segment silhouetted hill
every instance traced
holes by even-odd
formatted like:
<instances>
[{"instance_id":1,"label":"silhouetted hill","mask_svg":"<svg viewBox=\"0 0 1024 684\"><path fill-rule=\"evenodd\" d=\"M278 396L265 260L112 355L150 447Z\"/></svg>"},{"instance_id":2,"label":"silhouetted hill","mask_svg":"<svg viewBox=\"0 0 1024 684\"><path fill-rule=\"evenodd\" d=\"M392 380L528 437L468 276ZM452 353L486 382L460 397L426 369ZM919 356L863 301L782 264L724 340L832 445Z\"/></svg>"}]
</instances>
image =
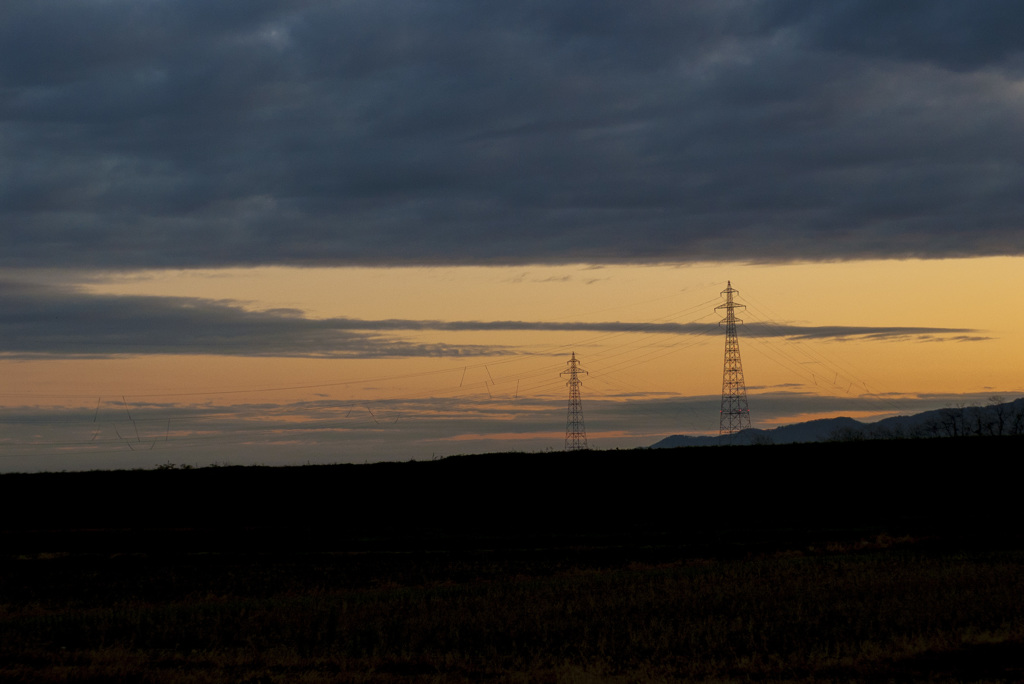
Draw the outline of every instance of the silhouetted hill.
<instances>
[{"instance_id":1,"label":"silhouetted hill","mask_svg":"<svg viewBox=\"0 0 1024 684\"><path fill-rule=\"evenodd\" d=\"M1024 397L1014 401L979 407L967 406L949 407L907 416L895 416L872 423L864 423L848 417L815 420L769 429L750 428L730 437L673 435L656 442L650 448L669 448L718 445L723 443L739 445L778 444L875 439L947 437L1016 435L1024 434Z\"/></svg>"}]
</instances>

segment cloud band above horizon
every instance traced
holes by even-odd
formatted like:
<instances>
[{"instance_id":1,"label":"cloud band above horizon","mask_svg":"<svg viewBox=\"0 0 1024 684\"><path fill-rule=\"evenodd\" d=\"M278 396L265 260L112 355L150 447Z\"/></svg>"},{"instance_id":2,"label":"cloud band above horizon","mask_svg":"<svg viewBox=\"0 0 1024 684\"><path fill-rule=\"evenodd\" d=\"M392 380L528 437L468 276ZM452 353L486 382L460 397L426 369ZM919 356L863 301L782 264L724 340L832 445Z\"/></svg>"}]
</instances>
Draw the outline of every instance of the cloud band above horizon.
<instances>
[{"instance_id":1,"label":"cloud band above horizon","mask_svg":"<svg viewBox=\"0 0 1024 684\"><path fill-rule=\"evenodd\" d=\"M96 357L122 355L170 354L334 358L429 357L503 355L516 352L514 346L420 342L404 339L402 333L418 332L539 331L658 334L682 336L721 335L720 326L714 323L690 322L637 323L633 322L462 321L392 319L368 320L340 317L312 319L293 309L248 310L235 301L180 297L87 294L70 289L0 281L0 355L10 358L57 357ZM969 328L878 326L808 326L768 323L749 323L742 328L744 337L804 339L850 339L982 340L991 339Z\"/></svg>"}]
</instances>

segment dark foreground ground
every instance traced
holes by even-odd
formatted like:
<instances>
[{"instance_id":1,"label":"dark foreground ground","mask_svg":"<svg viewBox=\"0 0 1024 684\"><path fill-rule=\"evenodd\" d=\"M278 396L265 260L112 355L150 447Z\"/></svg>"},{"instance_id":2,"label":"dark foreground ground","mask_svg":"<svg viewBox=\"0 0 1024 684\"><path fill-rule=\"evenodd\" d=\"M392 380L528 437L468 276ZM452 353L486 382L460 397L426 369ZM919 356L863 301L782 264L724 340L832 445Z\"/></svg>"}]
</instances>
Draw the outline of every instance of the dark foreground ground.
<instances>
[{"instance_id":1,"label":"dark foreground ground","mask_svg":"<svg viewBox=\"0 0 1024 684\"><path fill-rule=\"evenodd\" d=\"M1024 524L1016 467L1024 440L965 439L563 454L500 454L394 464L1 475L0 481L0 681L55 682L603 681L1024 681Z\"/></svg>"}]
</instances>

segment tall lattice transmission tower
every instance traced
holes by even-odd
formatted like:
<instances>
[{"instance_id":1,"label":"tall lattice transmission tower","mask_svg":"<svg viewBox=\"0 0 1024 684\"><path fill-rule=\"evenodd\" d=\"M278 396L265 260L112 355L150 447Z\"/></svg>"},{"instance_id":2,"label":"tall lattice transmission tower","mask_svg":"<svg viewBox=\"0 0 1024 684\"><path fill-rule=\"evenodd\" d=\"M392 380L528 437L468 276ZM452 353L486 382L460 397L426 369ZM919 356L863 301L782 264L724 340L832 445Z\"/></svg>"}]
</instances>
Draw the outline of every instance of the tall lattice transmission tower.
<instances>
[{"instance_id":1,"label":"tall lattice transmission tower","mask_svg":"<svg viewBox=\"0 0 1024 684\"><path fill-rule=\"evenodd\" d=\"M734 295L739 292L731 287L731 281L728 281L727 288L721 294L726 297L726 303L717 307L716 311L724 309L725 317L719 324L724 324L726 329L723 382L720 417L720 435L732 435L744 429L750 428L749 410L740 354L737 332L737 324L743 321L735 317L735 310L746 306L734 303Z\"/></svg>"},{"instance_id":2,"label":"tall lattice transmission tower","mask_svg":"<svg viewBox=\"0 0 1024 684\"><path fill-rule=\"evenodd\" d=\"M582 382L579 378L579 374L588 372L579 367L579 363L573 351L571 360L567 362L568 368L559 375L568 375L567 385L570 391L567 414L565 444L564 449L567 451L586 450L588 447L581 402L580 389Z\"/></svg>"}]
</instances>

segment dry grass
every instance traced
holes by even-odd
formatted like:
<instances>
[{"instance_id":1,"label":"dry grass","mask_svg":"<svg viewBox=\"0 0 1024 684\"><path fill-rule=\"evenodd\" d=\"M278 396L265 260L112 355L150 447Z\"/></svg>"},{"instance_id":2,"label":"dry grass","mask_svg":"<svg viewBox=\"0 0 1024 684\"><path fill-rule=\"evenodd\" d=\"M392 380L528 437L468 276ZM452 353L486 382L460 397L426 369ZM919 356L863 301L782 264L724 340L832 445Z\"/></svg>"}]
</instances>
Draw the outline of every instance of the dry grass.
<instances>
[{"instance_id":1,"label":"dry grass","mask_svg":"<svg viewBox=\"0 0 1024 684\"><path fill-rule=\"evenodd\" d=\"M388 681L601 682L658 681L881 681L910 678L920 681L1011 680L1024 674L1018 654L1024 635L1024 552L928 553L878 540L819 552L700 562L567 562L511 554L431 554L231 558L218 556L37 558L4 561L0 600L0 680L30 682L269 682Z\"/></svg>"}]
</instances>

